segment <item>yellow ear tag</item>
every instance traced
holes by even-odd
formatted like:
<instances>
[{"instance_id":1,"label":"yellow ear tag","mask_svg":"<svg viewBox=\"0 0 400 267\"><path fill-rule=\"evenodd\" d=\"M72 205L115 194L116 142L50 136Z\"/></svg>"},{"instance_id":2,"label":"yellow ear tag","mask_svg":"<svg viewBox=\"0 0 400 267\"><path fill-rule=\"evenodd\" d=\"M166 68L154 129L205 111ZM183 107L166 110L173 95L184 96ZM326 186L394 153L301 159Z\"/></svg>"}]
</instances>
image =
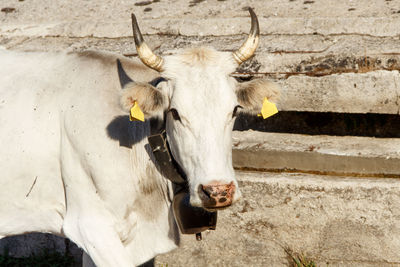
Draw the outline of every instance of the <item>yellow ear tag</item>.
<instances>
[{"instance_id":1,"label":"yellow ear tag","mask_svg":"<svg viewBox=\"0 0 400 267\"><path fill-rule=\"evenodd\" d=\"M130 110L130 121L140 121L144 122L144 115L136 101L134 101L134 104Z\"/></svg>"},{"instance_id":2,"label":"yellow ear tag","mask_svg":"<svg viewBox=\"0 0 400 267\"><path fill-rule=\"evenodd\" d=\"M260 116L262 116L264 120L265 119L279 112L275 104L269 101L268 101L267 97L265 97L263 103L263 107L262 105L261 113L257 115Z\"/></svg>"}]
</instances>

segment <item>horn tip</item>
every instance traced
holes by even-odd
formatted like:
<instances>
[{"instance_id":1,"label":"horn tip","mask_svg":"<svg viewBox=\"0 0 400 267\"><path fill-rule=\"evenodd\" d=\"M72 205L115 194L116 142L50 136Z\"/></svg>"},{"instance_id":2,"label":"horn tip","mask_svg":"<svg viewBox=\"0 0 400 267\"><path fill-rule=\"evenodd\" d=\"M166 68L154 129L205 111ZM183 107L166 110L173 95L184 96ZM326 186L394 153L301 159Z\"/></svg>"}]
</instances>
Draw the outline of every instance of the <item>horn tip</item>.
<instances>
[{"instance_id":1,"label":"horn tip","mask_svg":"<svg viewBox=\"0 0 400 267\"><path fill-rule=\"evenodd\" d=\"M248 10L250 14L252 23L251 29L251 33L255 36L259 35L260 32L258 19L257 16L254 11L251 7L248 7Z\"/></svg>"},{"instance_id":2,"label":"horn tip","mask_svg":"<svg viewBox=\"0 0 400 267\"><path fill-rule=\"evenodd\" d=\"M134 39L135 43L135 44L137 47L141 45L144 42L143 39L142 35L138 26L137 20L135 15L133 14L135 13L131 13L132 26Z\"/></svg>"},{"instance_id":3,"label":"horn tip","mask_svg":"<svg viewBox=\"0 0 400 267\"><path fill-rule=\"evenodd\" d=\"M257 16L254 11L251 7L248 7L248 11L249 11L251 17L253 18L257 18Z\"/></svg>"},{"instance_id":4,"label":"horn tip","mask_svg":"<svg viewBox=\"0 0 400 267\"><path fill-rule=\"evenodd\" d=\"M131 19L133 28L136 28L137 26L137 21L136 17L134 13L131 13Z\"/></svg>"}]
</instances>

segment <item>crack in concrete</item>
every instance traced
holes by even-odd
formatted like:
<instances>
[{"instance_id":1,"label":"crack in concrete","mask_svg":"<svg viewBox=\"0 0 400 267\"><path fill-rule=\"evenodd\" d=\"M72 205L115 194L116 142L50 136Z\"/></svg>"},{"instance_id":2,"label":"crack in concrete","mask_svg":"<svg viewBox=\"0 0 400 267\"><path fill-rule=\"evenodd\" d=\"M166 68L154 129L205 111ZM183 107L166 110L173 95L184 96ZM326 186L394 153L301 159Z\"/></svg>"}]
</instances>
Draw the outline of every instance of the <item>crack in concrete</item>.
<instances>
[{"instance_id":1,"label":"crack in concrete","mask_svg":"<svg viewBox=\"0 0 400 267\"><path fill-rule=\"evenodd\" d=\"M346 172L324 171L313 171L309 170L291 169L286 168L282 169L267 168L247 167L237 167L233 166L235 171L250 172L254 172L263 173L267 172L274 173L294 173L309 174L323 176L345 177L349 177L362 179L369 178L375 178L396 179L400 179L400 174L393 174L371 173L360 173Z\"/></svg>"},{"instance_id":2,"label":"crack in concrete","mask_svg":"<svg viewBox=\"0 0 400 267\"><path fill-rule=\"evenodd\" d=\"M380 261L362 260L346 260L342 258L328 258L323 260L326 261L332 262L332 260L334 264L335 262L346 263L366 263L373 264L377 266L380 266L378 265L383 263L388 264L400 264L400 261ZM320 260L319 258L318 260Z\"/></svg>"},{"instance_id":3,"label":"crack in concrete","mask_svg":"<svg viewBox=\"0 0 400 267\"><path fill-rule=\"evenodd\" d=\"M304 50L277 50L270 53L274 54L304 54L321 53L325 52L333 45L331 45L322 50L317 50L313 51L309 50L310 51Z\"/></svg>"},{"instance_id":4,"label":"crack in concrete","mask_svg":"<svg viewBox=\"0 0 400 267\"><path fill-rule=\"evenodd\" d=\"M236 72L231 74L231 76L241 78L247 78L250 76L275 76L275 77L280 75L284 76L284 79L287 79L292 76L298 76L303 75L311 77L321 77L333 75L347 74L351 73L356 74L360 74L373 72L381 70L388 71L400 71L400 68L396 69L382 68L378 68L366 71L362 71L353 69L337 71L332 71L323 73L310 71L312 72ZM399 104L400 106L400 101Z\"/></svg>"},{"instance_id":5,"label":"crack in concrete","mask_svg":"<svg viewBox=\"0 0 400 267\"><path fill-rule=\"evenodd\" d=\"M315 36L326 37L349 36L369 37L373 38L384 39L390 38L394 40L398 38L398 35L389 35L379 36L370 34L362 33L332 33L326 34L315 32L313 33L260 33L260 37L281 36L294 37ZM56 34L49 34L42 36L29 36L32 37L50 37L73 38L82 38L105 39L114 39L129 38L129 36L108 37L106 36L103 37L99 36L88 35L82 36L75 36ZM182 34L180 30L178 34L172 34L167 32L159 31L161 32L151 34L143 33L143 36L167 36L174 37L178 36L187 37L197 37L193 35ZM203 35L200 37L204 38L208 37L219 38L236 37L241 36L245 36L248 34L228 34L224 35L212 34L207 35ZM7 33L12 33L16 31L21 29L16 28L0 32L0 37L7 37ZM19 35L20 37L25 35Z\"/></svg>"}]
</instances>

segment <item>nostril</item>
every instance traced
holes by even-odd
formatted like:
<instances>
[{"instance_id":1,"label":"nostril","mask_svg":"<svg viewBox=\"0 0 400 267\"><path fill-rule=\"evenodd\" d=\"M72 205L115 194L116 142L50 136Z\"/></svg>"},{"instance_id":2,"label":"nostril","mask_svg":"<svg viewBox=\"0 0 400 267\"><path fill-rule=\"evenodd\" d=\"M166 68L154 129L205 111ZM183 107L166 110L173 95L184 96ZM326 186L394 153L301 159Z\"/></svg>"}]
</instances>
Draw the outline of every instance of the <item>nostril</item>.
<instances>
[{"instance_id":1,"label":"nostril","mask_svg":"<svg viewBox=\"0 0 400 267\"><path fill-rule=\"evenodd\" d=\"M223 197L219 199L219 202L222 203L228 200L224 197Z\"/></svg>"},{"instance_id":2,"label":"nostril","mask_svg":"<svg viewBox=\"0 0 400 267\"><path fill-rule=\"evenodd\" d=\"M216 199L212 196L213 192L212 188L209 187L211 186L206 186L200 185L198 188L199 196L203 203L203 205L208 207L212 207L216 206Z\"/></svg>"},{"instance_id":3,"label":"nostril","mask_svg":"<svg viewBox=\"0 0 400 267\"><path fill-rule=\"evenodd\" d=\"M216 192L213 192L212 188L210 186L206 186L200 185L200 189L208 198L212 198L210 197L215 196Z\"/></svg>"},{"instance_id":4,"label":"nostril","mask_svg":"<svg viewBox=\"0 0 400 267\"><path fill-rule=\"evenodd\" d=\"M205 197L210 198L211 196L209 191L207 191L206 187L200 184L198 188L198 191L202 197L203 198Z\"/></svg>"}]
</instances>

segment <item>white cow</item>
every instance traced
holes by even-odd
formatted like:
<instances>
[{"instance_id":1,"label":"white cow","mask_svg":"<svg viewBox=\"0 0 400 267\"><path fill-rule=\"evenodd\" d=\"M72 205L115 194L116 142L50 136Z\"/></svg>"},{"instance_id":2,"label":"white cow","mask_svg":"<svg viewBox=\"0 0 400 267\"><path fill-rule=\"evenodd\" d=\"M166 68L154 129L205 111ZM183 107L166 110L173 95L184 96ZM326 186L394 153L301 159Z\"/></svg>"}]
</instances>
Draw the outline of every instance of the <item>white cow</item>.
<instances>
[{"instance_id":1,"label":"white cow","mask_svg":"<svg viewBox=\"0 0 400 267\"><path fill-rule=\"evenodd\" d=\"M49 53L0 51L0 138L1 142L0 165L0 238L31 232L45 232L69 238L84 250L97 266L132 266L140 264L159 254L172 250L177 246L179 235L171 210L171 184L158 170L146 138L149 134L149 122L130 122L127 113L136 100L146 119L157 117L166 120L167 137L174 157L187 176L191 205L211 209L227 207L239 199L240 193L231 163L231 133L236 114L240 112L258 113L261 108L263 98L277 99L278 91L271 83L259 80L238 84L230 75L239 64L252 56L258 44L258 21L251 9L252 30L245 44L236 52L219 52L210 48L189 49L179 54L162 58L153 54L144 42L135 20L133 20L135 40L140 59L152 70L135 60L104 52L62 53ZM132 80L121 88L121 78L117 66L118 58L125 72ZM154 87L147 82L159 76L165 78Z\"/></svg>"}]
</instances>

